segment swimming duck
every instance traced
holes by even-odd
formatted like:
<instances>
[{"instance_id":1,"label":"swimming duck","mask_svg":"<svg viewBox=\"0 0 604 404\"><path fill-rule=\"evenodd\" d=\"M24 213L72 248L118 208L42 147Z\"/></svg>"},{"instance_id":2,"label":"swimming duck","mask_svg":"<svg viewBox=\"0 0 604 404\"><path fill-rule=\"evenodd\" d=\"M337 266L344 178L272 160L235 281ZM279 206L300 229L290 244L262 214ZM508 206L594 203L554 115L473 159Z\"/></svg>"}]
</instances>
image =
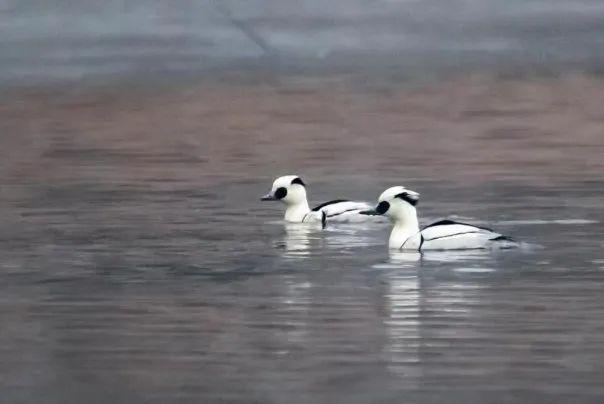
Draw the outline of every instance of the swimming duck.
<instances>
[{"instance_id":1,"label":"swimming duck","mask_svg":"<svg viewBox=\"0 0 604 404\"><path fill-rule=\"evenodd\" d=\"M300 177L296 175L289 175L280 177L275 180L269 193L261 198L262 201L282 201L286 206L284 219L288 222L308 223L320 222L324 228L328 221L341 222L354 222L367 221L367 217L359 214L360 211L367 210L372 206L367 203L351 201L340 199L329 201L310 209L307 200L306 185Z\"/></svg>"},{"instance_id":2,"label":"swimming duck","mask_svg":"<svg viewBox=\"0 0 604 404\"><path fill-rule=\"evenodd\" d=\"M483 249L497 246L507 248L515 245L514 240L495 232L491 229L449 220L442 220L431 224L420 230L418 222L416 207L419 200L419 193L400 186L396 186L387 189L379 197L377 206L373 209L359 212L364 215L383 215L389 218L394 225L389 240L389 248L404 250L442 250L465 249Z\"/></svg>"}]
</instances>

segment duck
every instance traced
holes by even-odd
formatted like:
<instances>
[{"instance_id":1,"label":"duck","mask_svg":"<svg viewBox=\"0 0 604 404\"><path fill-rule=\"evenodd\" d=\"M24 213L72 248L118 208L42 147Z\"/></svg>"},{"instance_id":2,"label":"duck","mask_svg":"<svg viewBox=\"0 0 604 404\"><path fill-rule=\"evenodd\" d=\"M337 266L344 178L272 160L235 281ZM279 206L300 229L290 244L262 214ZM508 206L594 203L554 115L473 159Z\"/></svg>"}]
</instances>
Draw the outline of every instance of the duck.
<instances>
[{"instance_id":1,"label":"duck","mask_svg":"<svg viewBox=\"0 0 604 404\"><path fill-rule=\"evenodd\" d=\"M306 183L297 175L285 175L275 179L270 192L261 198L262 201L279 201L285 204L285 208L284 221L294 223L321 223L324 229L328 222L362 222L367 221L367 215L360 215L360 211L365 211L371 208L370 203L338 199L329 201L321 204L311 209L308 204L307 197Z\"/></svg>"},{"instance_id":2,"label":"duck","mask_svg":"<svg viewBox=\"0 0 604 404\"><path fill-rule=\"evenodd\" d=\"M378 205L374 208L360 212L360 214L373 216L378 215L385 216L394 224L389 239L389 248L399 250L421 251L426 250L460 250L498 248L510 248L517 245L516 241L509 237L496 232L488 228L446 219L438 221L427 226L420 230L416 206L420 198L420 194L402 186L395 186L387 189L378 197Z\"/></svg>"}]
</instances>

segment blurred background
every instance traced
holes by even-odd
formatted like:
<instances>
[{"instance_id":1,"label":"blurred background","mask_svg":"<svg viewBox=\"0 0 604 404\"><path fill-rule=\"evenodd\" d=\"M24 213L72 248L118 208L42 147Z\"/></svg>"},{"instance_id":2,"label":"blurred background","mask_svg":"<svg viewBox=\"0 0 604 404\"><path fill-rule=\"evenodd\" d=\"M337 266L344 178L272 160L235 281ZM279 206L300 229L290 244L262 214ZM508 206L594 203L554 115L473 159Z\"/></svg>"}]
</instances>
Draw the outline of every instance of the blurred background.
<instances>
[{"instance_id":1,"label":"blurred background","mask_svg":"<svg viewBox=\"0 0 604 404\"><path fill-rule=\"evenodd\" d=\"M398 77L416 77L445 70L462 70L488 68L503 72L558 72L573 69L592 72L601 70L604 41L604 6L598 0L517 0L504 2L496 0L361 0L325 2L312 0L302 2L262 0L201 1L179 0L167 2L149 0L144 2L108 0L104 2L59 0L53 2L30 0L3 0L0 6L2 25L0 80L5 84L49 83L58 81L134 79L144 77L171 79L186 76L197 79L202 74L223 74L225 70L255 70L275 72L306 72L379 71Z\"/></svg>"},{"instance_id":2,"label":"blurred background","mask_svg":"<svg viewBox=\"0 0 604 404\"><path fill-rule=\"evenodd\" d=\"M437 403L602 402L604 395L604 297L603 199L604 195L604 3L600 0L166 0L0 0L0 403L212 402L305 403ZM491 226L526 243L522 251L410 255L387 253L388 225L317 230L282 225L282 206L259 203L276 176L298 173L309 186L311 205L341 197L372 201L387 187L400 184L421 192L420 217L422 224L446 217Z\"/></svg>"}]
</instances>

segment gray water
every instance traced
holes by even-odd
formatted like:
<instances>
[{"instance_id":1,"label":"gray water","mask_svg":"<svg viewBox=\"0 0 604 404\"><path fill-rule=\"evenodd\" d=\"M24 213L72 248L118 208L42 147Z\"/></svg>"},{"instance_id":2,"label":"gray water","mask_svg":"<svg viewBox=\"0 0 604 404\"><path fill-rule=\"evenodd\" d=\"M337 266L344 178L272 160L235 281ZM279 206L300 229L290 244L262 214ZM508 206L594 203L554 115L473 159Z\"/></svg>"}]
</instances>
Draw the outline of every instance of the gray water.
<instances>
[{"instance_id":1,"label":"gray water","mask_svg":"<svg viewBox=\"0 0 604 404\"><path fill-rule=\"evenodd\" d=\"M275 222L279 209L260 206L255 196L266 189L270 179L225 183L201 190L194 187L171 191L171 183L159 180L147 191L134 184L119 190L96 190L83 186L63 185L27 201L11 227L3 229L1 287L2 332L1 367L2 402L297 402L515 402L601 402L604 349L604 255L602 251L601 210L581 206L593 197L583 186L523 191L521 196L501 191L466 202L451 185L437 183L418 187L439 202L439 210L462 213L470 222L488 218L496 229L542 248L515 251L388 254L386 247L386 228L380 224L369 228L335 227L323 231ZM559 192L571 193L574 216L590 219L567 221L547 199ZM328 183L314 183L313 194L328 196L334 188ZM374 191L396 180L383 178L366 190ZM354 176L342 182L342 188L355 189ZM436 215L435 205L428 200L424 212ZM518 215L540 219L515 221Z\"/></svg>"},{"instance_id":2,"label":"gray water","mask_svg":"<svg viewBox=\"0 0 604 404\"><path fill-rule=\"evenodd\" d=\"M601 72L604 52L604 4L599 0L378 0L326 1L262 0L203 1L183 0L162 1L86 0L0 0L0 84L6 85L88 80L127 78L176 78L242 68L278 70L340 69L347 70L393 69L399 74L416 75L444 69L465 69L480 66L500 70L537 70L558 71L561 67Z\"/></svg>"},{"instance_id":3,"label":"gray water","mask_svg":"<svg viewBox=\"0 0 604 404\"><path fill-rule=\"evenodd\" d=\"M443 403L601 403L604 396L604 268L601 104L589 99L601 95L602 81L575 78L566 80L503 82L486 80L437 83L422 90L354 91L320 84L317 88L212 87L175 94L169 91L67 94L23 93L18 104L1 109L3 137L0 236L0 403L212 402L305 403ZM400 183L423 194L419 209L423 224L447 216L492 227L525 243L524 248L507 251L391 253L386 248L388 225L330 226L325 230L281 223L282 206L259 202L275 176L292 172L304 176L313 204L338 197L372 200L386 187ZM570 140L565 129L576 128Z\"/></svg>"}]
</instances>

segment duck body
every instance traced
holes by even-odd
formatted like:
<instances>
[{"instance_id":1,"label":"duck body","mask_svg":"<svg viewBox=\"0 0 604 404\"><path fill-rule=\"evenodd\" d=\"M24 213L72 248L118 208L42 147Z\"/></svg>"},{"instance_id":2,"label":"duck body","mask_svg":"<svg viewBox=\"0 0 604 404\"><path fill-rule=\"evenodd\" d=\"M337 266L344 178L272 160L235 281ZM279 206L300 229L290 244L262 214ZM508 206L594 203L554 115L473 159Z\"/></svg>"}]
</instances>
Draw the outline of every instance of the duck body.
<instances>
[{"instance_id":1,"label":"duck body","mask_svg":"<svg viewBox=\"0 0 604 404\"><path fill-rule=\"evenodd\" d=\"M371 207L369 204L364 202L352 201L339 199L321 204L315 207L306 215L305 220L312 221L316 221L320 218L323 221L345 223L366 222L365 216L358 213Z\"/></svg>"},{"instance_id":2,"label":"duck body","mask_svg":"<svg viewBox=\"0 0 604 404\"><path fill-rule=\"evenodd\" d=\"M497 245L501 247L506 246L510 246L515 241L488 228L476 226L469 224L448 220L441 220L425 227L420 231L408 238L401 245L395 244L390 247L403 250L409 249L422 251L427 250L448 250L481 249L490 248Z\"/></svg>"},{"instance_id":3,"label":"duck body","mask_svg":"<svg viewBox=\"0 0 604 404\"><path fill-rule=\"evenodd\" d=\"M367 216L358 214L362 211L371 207L368 203L338 199L323 203L311 209L309 208L306 191L306 185L297 175L290 175L277 178L274 182L271 191L260 199L264 201L282 201L286 206L284 217L284 221L295 223L321 223L324 228L328 222L346 222L351 223L367 221Z\"/></svg>"},{"instance_id":4,"label":"duck body","mask_svg":"<svg viewBox=\"0 0 604 404\"><path fill-rule=\"evenodd\" d=\"M389 240L389 249L422 251L427 250L455 250L501 248L509 248L516 245L515 240L487 228L450 220L442 220L431 224L420 230L415 206L419 200L419 193L398 186L387 189L379 198L379 203L375 209L361 212L366 215L385 215L394 223Z\"/></svg>"}]
</instances>

